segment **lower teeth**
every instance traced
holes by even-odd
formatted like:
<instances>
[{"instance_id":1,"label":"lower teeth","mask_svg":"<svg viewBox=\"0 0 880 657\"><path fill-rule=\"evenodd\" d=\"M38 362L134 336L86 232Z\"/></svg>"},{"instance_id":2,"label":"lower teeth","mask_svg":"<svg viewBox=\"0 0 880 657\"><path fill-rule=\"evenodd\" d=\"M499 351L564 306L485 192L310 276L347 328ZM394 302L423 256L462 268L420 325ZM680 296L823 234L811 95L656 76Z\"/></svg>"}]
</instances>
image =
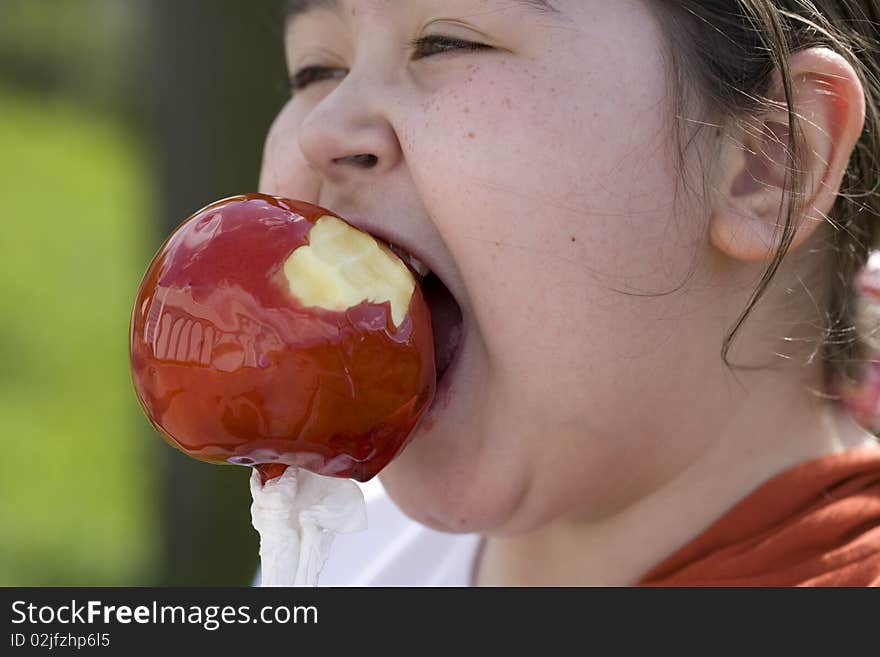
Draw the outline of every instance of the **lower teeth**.
<instances>
[{"instance_id":1,"label":"lower teeth","mask_svg":"<svg viewBox=\"0 0 880 657\"><path fill-rule=\"evenodd\" d=\"M393 244L389 244L389 248L405 262L416 275L420 282L430 273L430 269L416 258L399 247Z\"/></svg>"}]
</instances>

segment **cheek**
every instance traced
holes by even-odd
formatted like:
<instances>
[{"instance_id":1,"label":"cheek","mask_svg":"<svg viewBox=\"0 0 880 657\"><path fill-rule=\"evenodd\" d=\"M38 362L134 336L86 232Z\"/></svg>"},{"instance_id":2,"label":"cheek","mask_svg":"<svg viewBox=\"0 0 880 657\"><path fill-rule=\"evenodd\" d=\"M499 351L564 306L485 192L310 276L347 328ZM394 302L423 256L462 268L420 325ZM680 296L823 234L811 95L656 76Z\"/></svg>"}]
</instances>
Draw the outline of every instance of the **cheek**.
<instances>
[{"instance_id":1,"label":"cheek","mask_svg":"<svg viewBox=\"0 0 880 657\"><path fill-rule=\"evenodd\" d=\"M666 95L662 76L640 73L579 76L538 63L529 69L515 71L498 61L493 67L477 66L465 83L426 102L424 115L415 126L434 138L423 139L409 162L427 205L461 269L482 328L493 327L489 342L499 359L510 364L539 356L520 346L511 360L514 345L533 345L536 325L549 338L572 348L555 350L562 364L583 341L583 325L589 324L593 340L612 340L623 317L633 321L645 304L612 291L657 291L674 286L683 276L692 244L683 239L669 240L679 228L672 208L677 178L669 142L668 119L659 102Z\"/></svg>"},{"instance_id":2,"label":"cheek","mask_svg":"<svg viewBox=\"0 0 880 657\"><path fill-rule=\"evenodd\" d=\"M274 120L265 140L258 188L261 193L278 195L310 202L317 202L320 190L320 181L317 175L308 165L299 146L298 131L306 111L289 101Z\"/></svg>"}]
</instances>

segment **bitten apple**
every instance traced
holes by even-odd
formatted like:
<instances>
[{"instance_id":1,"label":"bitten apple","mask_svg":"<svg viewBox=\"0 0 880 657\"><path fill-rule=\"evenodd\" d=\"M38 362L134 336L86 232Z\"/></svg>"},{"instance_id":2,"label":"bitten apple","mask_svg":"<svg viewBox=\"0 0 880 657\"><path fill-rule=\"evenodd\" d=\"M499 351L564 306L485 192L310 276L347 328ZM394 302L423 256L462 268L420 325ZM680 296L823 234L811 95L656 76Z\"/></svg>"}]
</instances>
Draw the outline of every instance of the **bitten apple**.
<instances>
[{"instance_id":1,"label":"bitten apple","mask_svg":"<svg viewBox=\"0 0 880 657\"><path fill-rule=\"evenodd\" d=\"M315 473L366 481L379 472L405 445L418 420L431 403L436 385L431 316L415 276L389 246L348 224L328 210L308 203L251 193L212 203L183 222L162 246L148 268L137 295L130 326L131 371L137 395L152 424L174 446L196 458L211 462L259 466L270 478L291 464Z\"/></svg>"}]
</instances>

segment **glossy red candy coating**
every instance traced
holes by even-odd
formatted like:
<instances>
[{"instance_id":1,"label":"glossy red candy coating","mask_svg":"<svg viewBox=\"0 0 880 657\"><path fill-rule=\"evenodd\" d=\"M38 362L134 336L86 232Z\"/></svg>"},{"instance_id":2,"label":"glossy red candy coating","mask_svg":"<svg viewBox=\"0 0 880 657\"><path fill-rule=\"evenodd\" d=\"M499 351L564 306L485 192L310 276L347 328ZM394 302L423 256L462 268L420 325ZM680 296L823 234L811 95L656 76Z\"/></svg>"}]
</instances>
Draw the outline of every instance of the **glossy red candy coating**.
<instances>
[{"instance_id":1,"label":"glossy red candy coating","mask_svg":"<svg viewBox=\"0 0 880 657\"><path fill-rule=\"evenodd\" d=\"M365 301L341 313L302 305L292 294L281 267L293 250L308 243L307 235L317 218L334 213L307 203L251 193L215 202L183 222L161 247L148 268L137 295L130 326L130 352L133 383L143 409L156 429L174 446L196 458L216 463L297 465L319 474L368 480L380 471L403 447L419 419L431 403L436 385L431 318L422 293L417 283L405 320L395 329L388 302L377 304Z\"/></svg>"}]
</instances>

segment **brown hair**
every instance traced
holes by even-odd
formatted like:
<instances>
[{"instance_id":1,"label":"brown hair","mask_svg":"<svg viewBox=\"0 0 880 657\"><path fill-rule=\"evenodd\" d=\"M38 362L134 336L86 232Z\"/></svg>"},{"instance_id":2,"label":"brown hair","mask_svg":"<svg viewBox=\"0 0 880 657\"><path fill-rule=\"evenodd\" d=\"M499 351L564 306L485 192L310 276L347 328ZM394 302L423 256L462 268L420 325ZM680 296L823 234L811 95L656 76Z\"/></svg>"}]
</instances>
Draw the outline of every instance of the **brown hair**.
<instances>
[{"instance_id":1,"label":"brown hair","mask_svg":"<svg viewBox=\"0 0 880 657\"><path fill-rule=\"evenodd\" d=\"M838 196L827 219L833 230L829 241L831 270L822 337L814 352L821 354L826 390L836 379L857 380L865 352L857 334L852 279L880 237L877 155L880 151L880 57L877 38L880 27L880 0L655 0L656 12L670 39L668 54L676 88L674 116L688 121L698 131L707 126L684 118L684 89L695 88L716 116L746 120L775 105L766 95L774 70L780 73L789 120L788 163L785 190L788 203L779 245L745 307L724 338L721 355L725 365L734 370L727 356L736 334L764 293L785 257L797 227L794 221L802 207L799 171L803 136L793 108L788 58L791 53L813 46L826 46L843 56L854 68L864 87L866 98L865 127L854 150ZM673 123L681 159L689 143L682 140L682 122Z\"/></svg>"}]
</instances>

